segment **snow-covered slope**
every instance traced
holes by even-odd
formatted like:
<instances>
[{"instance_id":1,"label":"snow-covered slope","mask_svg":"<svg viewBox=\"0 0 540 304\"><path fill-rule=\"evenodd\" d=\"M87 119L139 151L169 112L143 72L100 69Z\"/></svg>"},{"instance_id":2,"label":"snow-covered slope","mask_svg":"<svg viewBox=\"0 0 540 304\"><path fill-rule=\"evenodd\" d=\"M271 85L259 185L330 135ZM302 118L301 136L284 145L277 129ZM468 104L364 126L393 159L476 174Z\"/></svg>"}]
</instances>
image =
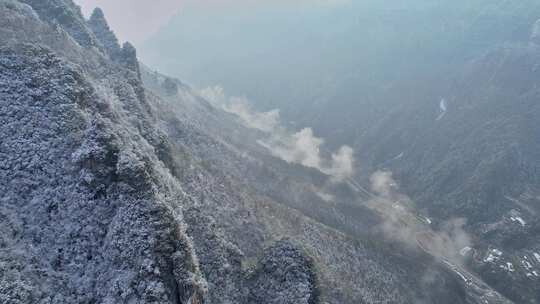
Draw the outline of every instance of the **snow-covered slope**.
<instances>
[{"instance_id":1,"label":"snow-covered slope","mask_svg":"<svg viewBox=\"0 0 540 304\"><path fill-rule=\"evenodd\" d=\"M119 57L112 56L86 24L77 7L70 1L26 1L30 6L18 1L2 0L0 4L1 40L0 59L0 119L3 125L0 136L0 189L2 193L0 203L0 303L202 303L208 298L208 286L213 287L205 279L183 214L183 210L193 199L160 159L161 148L166 145L166 135L160 131L139 78L134 49L125 45ZM194 222L189 231L204 233L204 242L213 245L205 251L215 256L213 271L226 270L239 253L235 246L228 244L201 216L202 222ZM296 304L315 300L313 275L311 270L273 291L290 294ZM243 274L227 281L237 285L235 293L241 303L249 294L242 292L246 284ZM278 260L294 261L303 255L281 256L271 252L270 256ZM266 282L265 277L254 274L256 281Z\"/></svg>"}]
</instances>

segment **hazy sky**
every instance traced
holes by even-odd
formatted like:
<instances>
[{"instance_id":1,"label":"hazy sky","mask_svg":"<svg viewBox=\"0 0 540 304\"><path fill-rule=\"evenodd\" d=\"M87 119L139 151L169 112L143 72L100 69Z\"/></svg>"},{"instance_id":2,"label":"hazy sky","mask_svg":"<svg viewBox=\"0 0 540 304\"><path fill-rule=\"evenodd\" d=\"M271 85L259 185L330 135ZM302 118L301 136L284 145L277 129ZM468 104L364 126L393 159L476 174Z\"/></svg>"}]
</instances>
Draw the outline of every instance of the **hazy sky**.
<instances>
[{"instance_id":1,"label":"hazy sky","mask_svg":"<svg viewBox=\"0 0 540 304\"><path fill-rule=\"evenodd\" d=\"M98 7L102 8L110 25L121 41L127 40L135 44L136 46L148 38L168 22L182 7L189 6L194 6L200 9L213 11L225 9L242 7L243 8L271 6L292 7L300 5L326 5L333 6L347 3L352 0L151 0L73 0L82 7L83 13L88 17L94 8Z\"/></svg>"},{"instance_id":2,"label":"hazy sky","mask_svg":"<svg viewBox=\"0 0 540 304\"><path fill-rule=\"evenodd\" d=\"M180 8L185 1L183 0L154 0L150 1L146 0L73 0L81 6L85 15L89 16L94 8L98 7L102 8L110 25L121 41L128 40L136 45L148 38L162 26L166 24L173 15L177 13Z\"/></svg>"}]
</instances>

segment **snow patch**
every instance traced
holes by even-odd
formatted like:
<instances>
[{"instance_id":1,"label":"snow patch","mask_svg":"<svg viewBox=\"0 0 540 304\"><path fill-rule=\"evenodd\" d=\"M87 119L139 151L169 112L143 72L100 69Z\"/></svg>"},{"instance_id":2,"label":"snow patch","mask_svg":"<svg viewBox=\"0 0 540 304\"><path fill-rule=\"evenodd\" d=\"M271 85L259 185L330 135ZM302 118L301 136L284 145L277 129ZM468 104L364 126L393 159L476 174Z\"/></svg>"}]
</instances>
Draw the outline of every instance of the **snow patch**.
<instances>
[{"instance_id":1,"label":"snow patch","mask_svg":"<svg viewBox=\"0 0 540 304\"><path fill-rule=\"evenodd\" d=\"M459 251L460 255L464 257L468 255L471 252L472 248L468 246L467 246L463 248Z\"/></svg>"},{"instance_id":2,"label":"snow patch","mask_svg":"<svg viewBox=\"0 0 540 304\"><path fill-rule=\"evenodd\" d=\"M334 201L335 197L333 195L320 191L315 191L316 195L324 201L326 202L330 202Z\"/></svg>"},{"instance_id":3,"label":"snow patch","mask_svg":"<svg viewBox=\"0 0 540 304\"><path fill-rule=\"evenodd\" d=\"M492 249L488 254L486 258L484 258L484 262L489 263L491 263L499 260L502 255L502 253L500 250L496 249Z\"/></svg>"},{"instance_id":4,"label":"snow patch","mask_svg":"<svg viewBox=\"0 0 540 304\"><path fill-rule=\"evenodd\" d=\"M405 208L398 202L396 202L391 206L395 209L399 211L404 212L405 210Z\"/></svg>"},{"instance_id":5,"label":"snow patch","mask_svg":"<svg viewBox=\"0 0 540 304\"><path fill-rule=\"evenodd\" d=\"M498 258L495 256L490 253L484 260L484 262L489 263L493 262Z\"/></svg>"},{"instance_id":6,"label":"snow patch","mask_svg":"<svg viewBox=\"0 0 540 304\"><path fill-rule=\"evenodd\" d=\"M526 260L522 260L522 265L523 265L525 269L529 270L532 269L532 265L527 261Z\"/></svg>"},{"instance_id":7,"label":"snow patch","mask_svg":"<svg viewBox=\"0 0 540 304\"><path fill-rule=\"evenodd\" d=\"M499 268L503 269L510 272L514 272L515 270L513 264L509 262L508 261L505 265L503 264L504 265L499 265Z\"/></svg>"},{"instance_id":8,"label":"snow patch","mask_svg":"<svg viewBox=\"0 0 540 304\"><path fill-rule=\"evenodd\" d=\"M440 107L440 113L436 120L438 121L442 119L445 115L448 109L446 100L444 98L442 99L441 100L439 105Z\"/></svg>"},{"instance_id":9,"label":"snow patch","mask_svg":"<svg viewBox=\"0 0 540 304\"><path fill-rule=\"evenodd\" d=\"M507 267L510 272L514 272L515 270L513 264L509 262L505 263L507 264Z\"/></svg>"},{"instance_id":10,"label":"snow patch","mask_svg":"<svg viewBox=\"0 0 540 304\"><path fill-rule=\"evenodd\" d=\"M511 218L512 222L519 222L517 223L521 224L521 226L525 227L526 223L521 217L511 217L510 220Z\"/></svg>"},{"instance_id":11,"label":"snow patch","mask_svg":"<svg viewBox=\"0 0 540 304\"><path fill-rule=\"evenodd\" d=\"M537 261L540 263L540 254L539 254L535 252L534 254L533 254Z\"/></svg>"}]
</instances>

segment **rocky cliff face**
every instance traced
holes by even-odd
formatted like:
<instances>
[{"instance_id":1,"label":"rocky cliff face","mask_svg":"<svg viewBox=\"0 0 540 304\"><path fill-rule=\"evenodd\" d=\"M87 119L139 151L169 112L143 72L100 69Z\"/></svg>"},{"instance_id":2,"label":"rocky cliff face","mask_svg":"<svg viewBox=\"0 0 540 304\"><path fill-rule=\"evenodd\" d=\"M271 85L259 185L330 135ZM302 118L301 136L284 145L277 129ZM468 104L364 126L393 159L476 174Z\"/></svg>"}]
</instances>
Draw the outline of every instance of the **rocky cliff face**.
<instances>
[{"instance_id":1,"label":"rocky cliff face","mask_svg":"<svg viewBox=\"0 0 540 304\"><path fill-rule=\"evenodd\" d=\"M120 45L116 36L110 28L103 12L100 8L96 8L93 12L88 21L88 25L98 40L112 59L116 59L120 54L121 50Z\"/></svg>"},{"instance_id":2,"label":"rocky cliff face","mask_svg":"<svg viewBox=\"0 0 540 304\"><path fill-rule=\"evenodd\" d=\"M0 59L0 120L3 126L0 132L0 236L0 303L243 303L249 294L249 285L240 264L241 252L208 224L213 219L197 215L190 207L194 200L173 175L166 161L167 137L159 128L153 108L139 79L139 69L134 47L127 44L120 50L114 37L97 11L88 25L72 1L25 1L1 0L0 4L1 40ZM275 291L293 295L298 288L304 297L315 299L314 271L305 267L296 272L299 280L289 280ZM278 296L271 291L259 300L263 303ZM273 254L275 261L288 260L289 256ZM274 281L289 274L287 270L271 277ZM219 290L220 282L230 286L230 290ZM230 299L218 297L219 293L227 295ZM262 284L267 281L263 276L258 282Z\"/></svg>"},{"instance_id":3,"label":"rocky cliff face","mask_svg":"<svg viewBox=\"0 0 540 304\"><path fill-rule=\"evenodd\" d=\"M174 185L151 151L151 144L123 122L126 117L111 109L110 100L98 93L81 70L41 46L21 45L1 49L1 77L3 85L1 94L3 131L2 135L2 205L2 280L3 299L6 303L125 302L140 300L150 303L186 303L186 299L203 297L205 288L190 241L185 232L177 204L183 199L178 185ZM128 93L125 97L135 101L136 95Z\"/></svg>"},{"instance_id":4,"label":"rocky cliff face","mask_svg":"<svg viewBox=\"0 0 540 304\"><path fill-rule=\"evenodd\" d=\"M71 0L55 0L51 1L29 0L22 1L10 1L5 3L15 3L20 2L28 5L38 14L41 19L52 27L57 29L66 31L78 44L84 47L98 47L95 35L87 25L86 22L82 16L80 8L74 4Z\"/></svg>"}]
</instances>

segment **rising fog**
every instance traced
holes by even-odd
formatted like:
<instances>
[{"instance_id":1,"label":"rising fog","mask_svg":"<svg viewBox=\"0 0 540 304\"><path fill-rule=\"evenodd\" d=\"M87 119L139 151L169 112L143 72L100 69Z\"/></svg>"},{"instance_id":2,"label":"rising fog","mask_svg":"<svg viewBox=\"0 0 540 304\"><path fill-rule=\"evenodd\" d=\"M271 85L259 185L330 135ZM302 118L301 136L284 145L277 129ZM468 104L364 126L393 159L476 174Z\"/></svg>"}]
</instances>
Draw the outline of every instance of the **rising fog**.
<instances>
[{"instance_id":1,"label":"rising fog","mask_svg":"<svg viewBox=\"0 0 540 304\"><path fill-rule=\"evenodd\" d=\"M398 202L406 208L417 209L412 198L394 188L398 183L386 167L407 157L402 147L409 144L408 139L379 135L382 129L399 121L399 117L414 105L418 116L427 115L426 121L410 121L418 130L433 128L449 119L453 111L459 111L454 105L456 98L452 92L455 79L461 77L468 62L501 44L524 43L537 36L540 26L532 27L538 16L528 12L540 10L540 4L534 1L515 2L500 0L450 1L431 1L423 0L386 2L361 0L355 1L298 1L294 2L244 1L209 1L187 4L160 31L140 47L140 57L163 71L186 80L200 89L200 94L228 112L237 115L245 125L265 133L257 142L275 156L285 161L316 169L332 177L333 181L363 184L355 180L369 180L372 184L372 203L393 205ZM448 255L472 244L464 228L466 221L460 218L452 218L439 225L440 230L434 239L434 251L458 261L459 255ZM403 229L399 223L409 214L392 207L383 209L387 220L381 228L385 233L415 246L417 227ZM334 198L323 192L322 199L330 202Z\"/></svg>"},{"instance_id":2,"label":"rising fog","mask_svg":"<svg viewBox=\"0 0 540 304\"><path fill-rule=\"evenodd\" d=\"M280 111L276 109L266 112L258 112L252 109L248 100L244 97L227 97L222 87L217 86L200 90L199 94L210 102L215 106L222 109L227 112L237 115L246 126L250 128L256 129L265 133L265 137L259 140L258 143L269 150L274 155L289 163L299 164L307 167L316 169L330 176L336 181L342 181L348 178L351 178L354 172L354 152L352 148L346 145L340 147L338 151L329 154L324 150L322 151L325 140L314 135L313 130L309 127L296 131L289 130L280 122Z\"/></svg>"}]
</instances>

